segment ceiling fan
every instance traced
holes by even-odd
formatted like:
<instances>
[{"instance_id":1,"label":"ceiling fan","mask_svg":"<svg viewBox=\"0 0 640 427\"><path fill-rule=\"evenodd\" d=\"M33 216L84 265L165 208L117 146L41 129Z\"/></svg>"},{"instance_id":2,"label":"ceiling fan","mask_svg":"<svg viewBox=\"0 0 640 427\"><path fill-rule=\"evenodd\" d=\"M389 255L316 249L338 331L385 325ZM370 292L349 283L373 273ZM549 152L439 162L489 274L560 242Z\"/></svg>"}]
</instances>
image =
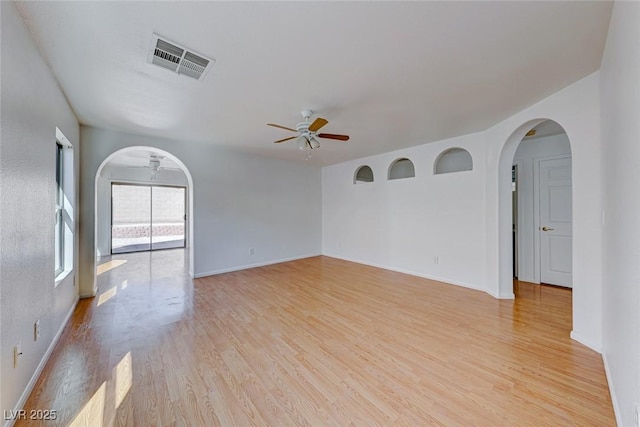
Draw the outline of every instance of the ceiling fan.
<instances>
[{"instance_id":1,"label":"ceiling fan","mask_svg":"<svg viewBox=\"0 0 640 427\"><path fill-rule=\"evenodd\" d=\"M165 156L153 154L149 154L149 164L140 167L144 168L151 169L151 180L155 179L155 178L159 171L168 170L172 170L181 171L182 169L174 167L170 167L162 166L161 161L167 157ZM132 166L129 168L137 168L141 166Z\"/></svg>"},{"instance_id":2,"label":"ceiling fan","mask_svg":"<svg viewBox=\"0 0 640 427\"><path fill-rule=\"evenodd\" d=\"M325 118L318 117L312 122L310 120L314 112L310 110L303 110L302 114L304 121L297 124L295 129L276 124L269 123L266 125L287 130L298 133L298 135L274 141L274 143L280 143L294 139L298 139L298 145L301 150L307 149L316 149L320 147L320 143L317 138L331 139L341 141L349 141L349 135L344 135L324 133L317 132L329 122Z\"/></svg>"}]
</instances>

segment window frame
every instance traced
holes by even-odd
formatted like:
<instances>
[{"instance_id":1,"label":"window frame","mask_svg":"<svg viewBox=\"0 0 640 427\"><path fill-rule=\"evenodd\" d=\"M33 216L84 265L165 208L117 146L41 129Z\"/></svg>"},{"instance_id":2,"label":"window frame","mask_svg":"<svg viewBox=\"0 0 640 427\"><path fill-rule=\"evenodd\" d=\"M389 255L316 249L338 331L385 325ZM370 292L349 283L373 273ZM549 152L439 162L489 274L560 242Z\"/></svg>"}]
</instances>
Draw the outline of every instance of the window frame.
<instances>
[{"instance_id":1,"label":"window frame","mask_svg":"<svg viewBox=\"0 0 640 427\"><path fill-rule=\"evenodd\" d=\"M56 140L56 190L55 213L55 258L55 276L56 278L64 272L65 268L65 224L63 216L64 204L64 147L60 141Z\"/></svg>"},{"instance_id":2,"label":"window frame","mask_svg":"<svg viewBox=\"0 0 640 427\"><path fill-rule=\"evenodd\" d=\"M56 128L55 179L54 222L54 240L53 244L54 258L54 286L57 287L74 270L75 256L75 238L76 234L74 214L75 200L75 179L76 174L73 149L72 145L62 133L59 128Z\"/></svg>"}]
</instances>

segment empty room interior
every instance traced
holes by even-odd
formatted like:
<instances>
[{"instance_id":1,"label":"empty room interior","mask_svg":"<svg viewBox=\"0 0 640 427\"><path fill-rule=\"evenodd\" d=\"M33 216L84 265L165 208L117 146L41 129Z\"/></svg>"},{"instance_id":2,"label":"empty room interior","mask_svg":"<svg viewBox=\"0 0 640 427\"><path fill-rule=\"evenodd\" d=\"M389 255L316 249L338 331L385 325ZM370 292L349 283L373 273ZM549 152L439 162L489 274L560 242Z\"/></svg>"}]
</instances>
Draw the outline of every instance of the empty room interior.
<instances>
[{"instance_id":1,"label":"empty room interior","mask_svg":"<svg viewBox=\"0 0 640 427\"><path fill-rule=\"evenodd\" d=\"M2 2L1 6L0 179L0 405L3 426L220 425L599 425L640 426L640 1L379 2Z\"/></svg>"}]
</instances>

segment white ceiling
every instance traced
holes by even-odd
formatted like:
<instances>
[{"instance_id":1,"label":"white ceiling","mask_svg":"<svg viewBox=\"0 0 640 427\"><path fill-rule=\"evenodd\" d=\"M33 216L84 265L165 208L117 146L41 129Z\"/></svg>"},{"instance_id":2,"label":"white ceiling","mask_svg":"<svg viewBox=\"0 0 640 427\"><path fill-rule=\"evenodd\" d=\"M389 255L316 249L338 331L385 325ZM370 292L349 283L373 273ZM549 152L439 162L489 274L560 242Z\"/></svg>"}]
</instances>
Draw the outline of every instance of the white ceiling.
<instances>
[{"instance_id":1,"label":"white ceiling","mask_svg":"<svg viewBox=\"0 0 640 427\"><path fill-rule=\"evenodd\" d=\"M81 123L99 127L190 141L203 141L268 156L305 161L295 143L273 144L274 140L290 136L287 131L265 126L269 122L295 127L303 108L313 109L330 122L322 132L350 134L349 143L325 140L309 161L314 164L325 165L483 130L599 68L612 6L612 2L307 2L21 2L17 4ZM145 62L153 32L217 61L202 83Z\"/></svg>"}]
</instances>

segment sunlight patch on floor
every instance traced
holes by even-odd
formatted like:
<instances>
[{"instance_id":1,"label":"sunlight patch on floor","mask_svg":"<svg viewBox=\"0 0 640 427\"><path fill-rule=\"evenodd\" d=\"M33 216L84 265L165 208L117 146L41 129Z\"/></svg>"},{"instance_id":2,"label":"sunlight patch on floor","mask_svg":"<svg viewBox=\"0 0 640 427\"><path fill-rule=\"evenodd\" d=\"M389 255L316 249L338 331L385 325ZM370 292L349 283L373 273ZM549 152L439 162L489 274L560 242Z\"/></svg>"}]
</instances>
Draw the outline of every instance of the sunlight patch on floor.
<instances>
[{"instance_id":1,"label":"sunlight patch on floor","mask_svg":"<svg viewBox=\"0 0 640 427\"><path fill-rule=\"evenodd\" d=\"M132 354L129 350L113 369L111 378L103 382L99 388L83 407L73 420L67 427L101 427L105 425L112 425L112 421L109 417L114 415L111 410L104 411L113 403L115 409L118 409L131 389L133 384L133 373ZM105 419L105 412L108 417Z\"/></svg>"},{"instance_id":2,"label":"sunlight patch on floor","mask_svg":"<svg viewBox=\"0 0 640 427\"><path fill-rule=\"evenodd\" d=\"M96 273L98 276L104 273L120 266L128 262L126 261L128 260L113 260L106 262L97 266Z\"/></svg>"},{"instance_id":3,"label":"sunlight patch on floor","mask_svg":"<svg viewBox=\"0 0 640 427\"><path fill-rule=\"evenodd\" d=\"M117 291L117 286L114 286L99 296L97 304L98 307L116 295Z\"/></svg>"},{"instance_id":4,"label":"sunlight patch on floor","mask_svg":"<svg viewBox=\"0 0 640 427\"><path fill-rule=\"evenodd\" d=\"M69 427L87 427L85 426L99 427L103 426L103 419L105 402L106 386L106 382L103 382L101 386L86 404L75 418L69 425Z\"/></svg>"},{"instance_id":5,"label":"sunlight patch on floor","mask_svg":"<svg viewBox=\"0 0 640 427\"><path fill-rule=\"evenodd\" d=\"M114 369L115 395L115 409L117 409L120 405L131 388L133 380L132 373L132 362L131 351L129 351L121 360Z\"/></svg>"}]
</instances>

